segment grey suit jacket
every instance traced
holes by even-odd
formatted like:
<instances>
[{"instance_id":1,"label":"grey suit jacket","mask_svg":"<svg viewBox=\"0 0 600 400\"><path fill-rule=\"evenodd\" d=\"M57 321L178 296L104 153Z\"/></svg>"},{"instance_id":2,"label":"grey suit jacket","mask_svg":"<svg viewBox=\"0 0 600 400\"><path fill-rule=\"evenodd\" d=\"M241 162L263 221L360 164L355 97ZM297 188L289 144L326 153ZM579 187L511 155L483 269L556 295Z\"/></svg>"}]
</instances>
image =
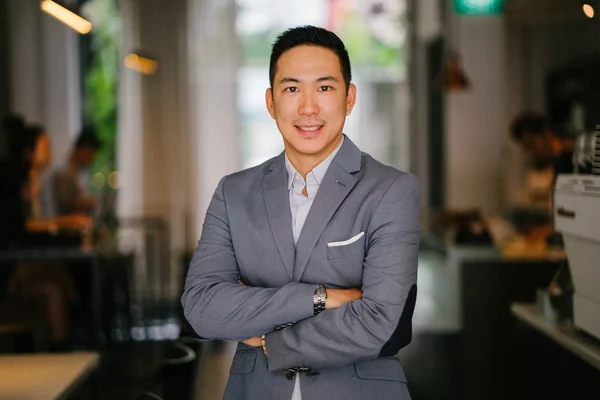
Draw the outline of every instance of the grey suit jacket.
<instances>
[{"instance_id":1,"label":"grey suit jacket","mask_svg":"<svg viewBox=\"0 0 600 400\"><path fill-rule=\"evenodd\" d=\"M419 242L419 192L417 179L412 175L381 164L360 150L347 138L326 173L296 245L293 240L284 153L256 167L227 176L220 181L207 211L202 234L190 266L182 299L186 318L195 331L204 338L240 341L266 333L268 360L261 349L239 344L231 368L224 399L285 400L291 398L294 380L286 378L287 367L310 367L310 372L302 375L302 399L378 399L409 399L404 372L395 353L410 342L412 314L416 297L417 262ZM318 283L330 288L363 288L363 298L313 316L313 294ZM295 321L295 326L275 331L276 325ZM249 286L238 285L239 278Z\"/></svg>"}]
</instances>

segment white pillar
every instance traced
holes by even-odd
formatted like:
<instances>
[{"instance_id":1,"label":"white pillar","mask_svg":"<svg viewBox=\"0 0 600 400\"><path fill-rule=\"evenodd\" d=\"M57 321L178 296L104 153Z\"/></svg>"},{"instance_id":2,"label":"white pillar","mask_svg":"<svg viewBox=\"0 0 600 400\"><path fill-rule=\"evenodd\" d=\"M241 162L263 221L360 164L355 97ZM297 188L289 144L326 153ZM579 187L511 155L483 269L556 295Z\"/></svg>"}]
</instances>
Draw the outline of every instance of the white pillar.
<instances>
[{"instance_id":1,"label":"white pillar","mask_svg":"<svg viewBox=\"0 0 600 400\"><path fill-rule=\"evenodd\" d=\"M237 68L236 59L235 4L234 0L220 1L195 0L171 2L160 0L125 0L120 3L123 26L122 60L127 53L137 51L156 60L160 66L154 75L143 75L123 67L121 72L118 147L118 167L120 174L120 186L118 200L118 213L121 218L140 217L158 217L168 221L170 227L171 261L175 270L184 251L193 249L200 235L204 214L219 180L222 176L239 168L236 80Z\"/></svg>"},{"instance_id":2,"label":"white pillar","mask_svg":"<svg viewBox=\"0 0 600 400\"><path fill-rule=\"evenodd\" d=\"M236 32L236 7L235 0L189 0L190 7L189 18L189 57L190 97L190 130L193 143L190 147L190 168L192 172L188 181L189 187L190 214L189 245L194 245L201 233L205 212L218 182L222 176L235 171L241 167L241 157L239 147L239 123L237 101L238 42Z\"/></svg>"},{"instance_id":3,"label":"white pillar","mask_svg":"<svg viewBox=\"0 0 600 400\"><path fill-rule=\"evenodd\" d=\"M178 278L167 271L178 271L185 248L187 161L186 156L189 140L186 119L188 114L187 89L187 78L184 72L187 59L185 48L186 38L185 31L186 2L165 2L161 0L127 0L120 3L123 34L121 65L126 54L136 52L156 60L159 65L154 75L144 75L121 66L120 85L120 102L117 147L117 164L120 176L117 212L124 224L133 218L158 218L168 223L169 231L168 266L159 265L159 269L165 271L169 281L161 284L170 286L173 296L178 285ZM152 252L159 249L145 249Z\"/></svg>"},{"instance_id":4,"label":"white pillar","mask_svg":"<svg viewBox=\"0 0 600 400\"><path fill-rule=\"evenodd\" d=\"M446 136L446 196L448 208L457 209L476 207L481 209L485 215L496 214L502 211L503 201L503 167L502 152L506 142L509 122L507 118L506 107L507 92L506 85L505 29L503 16L465 17L454 15L455 23L459 25L460 37L456 38L466 74L471 79L472 87L466 92L450 92L446 94L445 116Z\"/></svg>"}]
</instances>

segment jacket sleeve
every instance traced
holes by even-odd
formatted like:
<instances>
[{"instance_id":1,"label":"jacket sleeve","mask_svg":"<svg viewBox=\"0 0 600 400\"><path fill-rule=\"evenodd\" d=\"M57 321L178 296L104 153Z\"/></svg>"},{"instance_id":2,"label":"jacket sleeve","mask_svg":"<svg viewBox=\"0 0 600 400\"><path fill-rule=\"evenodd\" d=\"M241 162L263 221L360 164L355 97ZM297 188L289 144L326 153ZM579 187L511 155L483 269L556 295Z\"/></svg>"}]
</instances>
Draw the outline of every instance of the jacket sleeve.
<instances>
[{"instance_id":1,"label":"jacket sleeve","mask_svg":"<svg viewBox=\"0 0 600 400\"><path fill-rule=\"evenodd\" d=\"M243 286L237 283L240 275L232 242L224 189L226 177L219 182L206 214L202 234L192 259L186 280L182 301L185 316L189 324L199 336L209 339L234 340L240 341L272 331L277 325L301 320L313 315L313 295L317 285L292 282L280 288L263 288Z\"/></svg>"},{"instance_id":2,"label":"jacket sleeve","mask_svg":"<svg viewBox=\"0 0 600 400\"><path fill-rule=\"evenodd\" d=\"M347 303L338 308L326 310L312 318L306 319L287 329L267 334L266 344L268 355L268 364L270 372L279 372L291 367L306 367L314 370L342 366L353 362L393 355L410 341L411 323L416 294L420 217L418 181L413 174L401 174L383 196L375 210L369 226L368 248L363 264L363 297L359 300Z\"/></svg>"}]
</instances>

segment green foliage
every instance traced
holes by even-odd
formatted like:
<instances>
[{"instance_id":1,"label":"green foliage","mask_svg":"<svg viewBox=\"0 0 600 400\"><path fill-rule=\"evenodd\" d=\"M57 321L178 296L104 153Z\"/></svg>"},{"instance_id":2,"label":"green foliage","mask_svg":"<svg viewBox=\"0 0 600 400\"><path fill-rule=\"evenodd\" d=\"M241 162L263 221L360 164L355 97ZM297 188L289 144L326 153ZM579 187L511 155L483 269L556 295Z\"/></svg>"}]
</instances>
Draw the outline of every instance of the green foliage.
<instances>
[{"instance_id":1,"label":"green foliage","mask_svg":"<svg viewBox=\"0 0 600 400\"><path fill-rule=\"evenodd\" d=\"M352 65L358 67L364 66L373 67L400 67L402 59L398 56L402 53L402 49L387 45L371 34L366 26L359 16L355 13L349 13L345 19L340 29L337 33L344 42L349 53Z\"/></svg>"},{"instance_id":2,"label":"green foliage","mask_svg":"<svg viewBox=\"0 0 600 400\"><path fill-rule=\"evenodd\" d=\"M242 65L247 66L259 66L268 65L270 57L272 43L276 40L277 36L280 32L272 30L267 30L265 31L251 35L241 35L240 37L242 56Z\"/></svg>"},{"instance_id":3,"label":"green foliage","mask_svg":"<svg viewBox=\"0 0 600 400\"><path fill-rule=\"evenodd\" d=\"M86 118L92 125L96 131L101 144L94 168L94 172L101 172L106 175L115 169L116 163L116 146L117 124L118 94L119 66L118 58L119 54L120 21L115 0L88 0L85 6L84 13L91 21L93 25L92 36L92 47L93 57L90 67L85 76L85 110Z\"/></svg>"}]
</instances>

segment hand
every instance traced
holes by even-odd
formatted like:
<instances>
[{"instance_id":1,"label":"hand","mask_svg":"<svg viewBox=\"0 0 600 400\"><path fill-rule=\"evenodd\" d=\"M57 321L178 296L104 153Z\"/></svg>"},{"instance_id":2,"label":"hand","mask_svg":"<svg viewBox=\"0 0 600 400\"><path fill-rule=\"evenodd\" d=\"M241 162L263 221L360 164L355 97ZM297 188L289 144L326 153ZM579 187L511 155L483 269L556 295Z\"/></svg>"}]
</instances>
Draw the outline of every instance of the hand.
<instances>
[{"instance_id":1,"label":"hand","mask_svg":"<svg viewBox=\"0 0 600 400\"><path fill-rule=\"evenodd\" d=\"M243 341L243 343L249 346L254 347L262 347L262 341L261 337L253 337Z\"/></svg>"},{"instance_id":2,"label":"hand","mask_svg":"<svg viewBox=\"0 0 600 400\"><path fill-rule=\"evenodd\" d=\"M352 301L359 300L362 296L362 291L356 288L344 289L328 289L327 290L326 309L331 309L339 307L344 304Z\"/></svg>"}]
</instances>

